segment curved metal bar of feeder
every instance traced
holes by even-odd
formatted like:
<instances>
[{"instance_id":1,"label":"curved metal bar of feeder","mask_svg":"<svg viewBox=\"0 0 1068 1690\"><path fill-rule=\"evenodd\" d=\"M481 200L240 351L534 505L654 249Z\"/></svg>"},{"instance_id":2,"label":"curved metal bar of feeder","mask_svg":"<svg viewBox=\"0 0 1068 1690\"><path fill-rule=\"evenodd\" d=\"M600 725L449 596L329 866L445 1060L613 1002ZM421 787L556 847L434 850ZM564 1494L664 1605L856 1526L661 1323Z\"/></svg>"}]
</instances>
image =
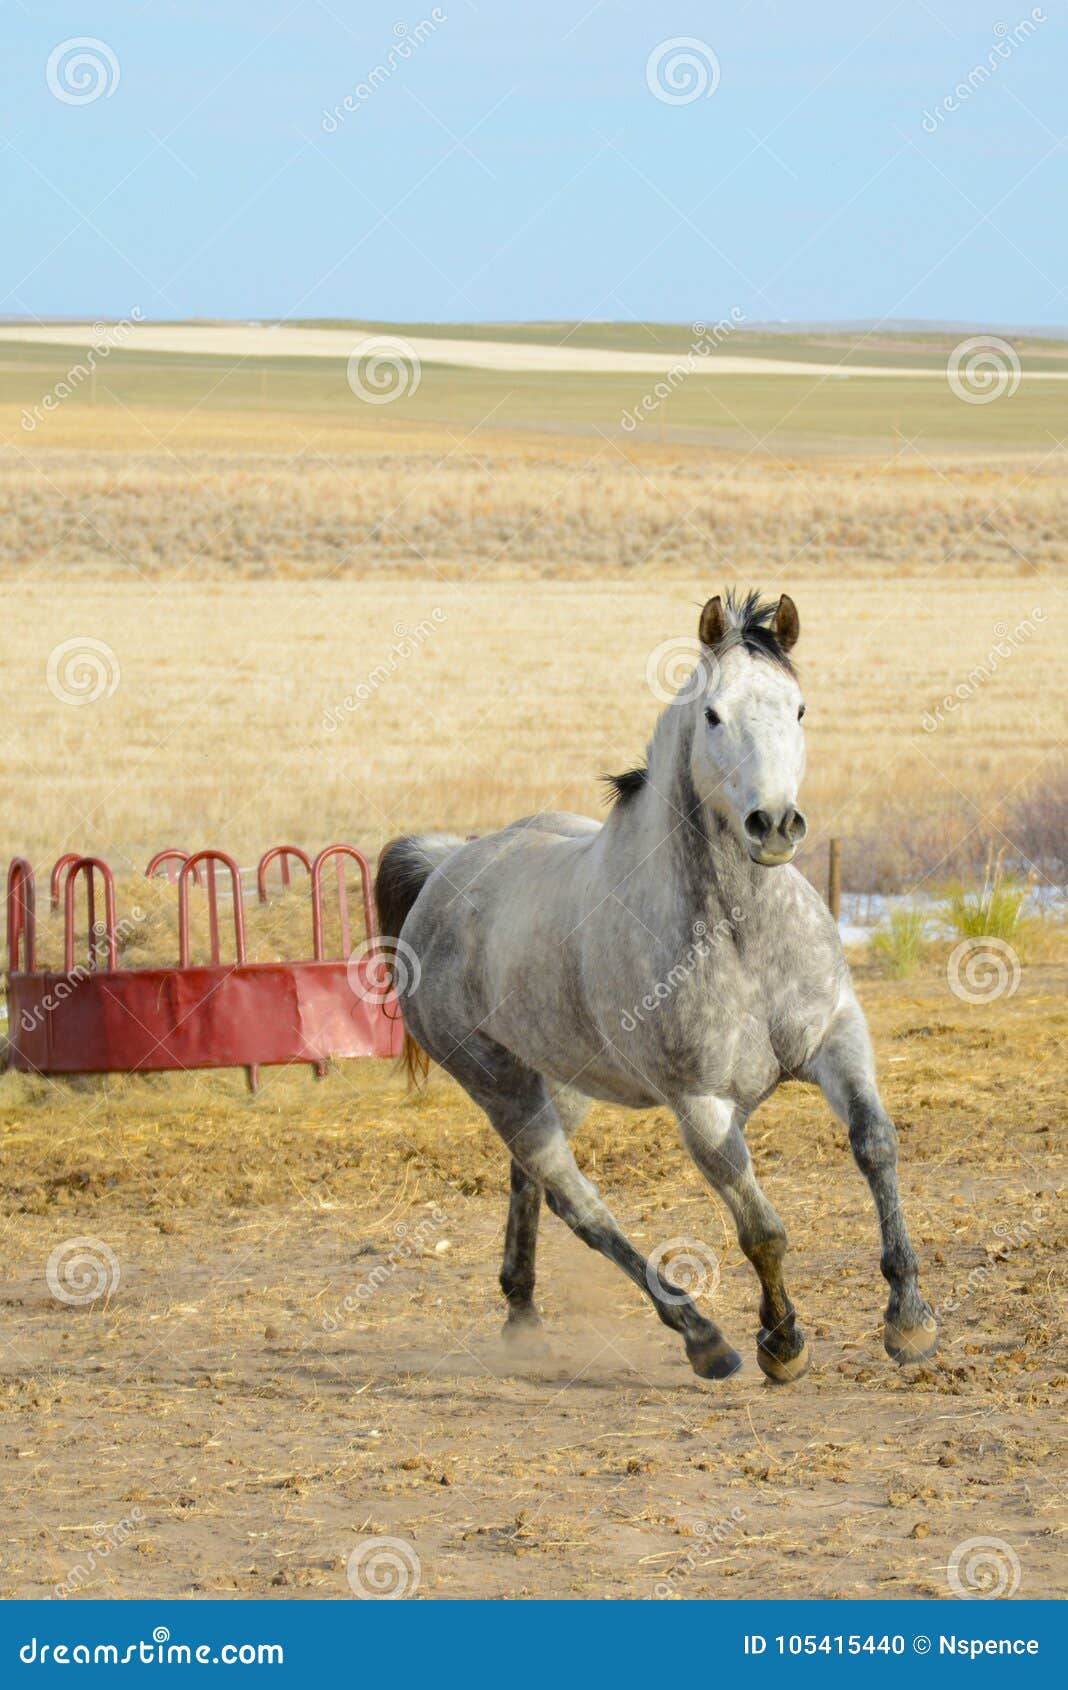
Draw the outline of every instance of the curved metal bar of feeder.
<instances>
[{"instance_id":1,"label":"curved metal bar of feeder","mask_svg":"<svg viewBox=\"0 0 1068 1690\"><path fill-rule=\"evenodd\" d=\"M230 873L234 905L235 961L239 966L246 962L245 932L240 869L232 857L221 851L204 849L189 857L182 866L178 878L179 906L179 965L184 968L190 965L188 887L190 878L196 874L197 865L202 862L207 864L207 889L211 935L212 963L219 963L217 892L214 869L215 863L222 863Z\"/></svg>"},{"instance_id":2,"label":"curved metal bar of feeder","mask_svg":"<svg viewBox=\"0 0 1068 1690\"><path fill-rule=\"evenodd\" d=\"M190 854L179 848L166 848L157 852L151 859L144 872L146 878L153 878L161 866L175 862L183 864L188 861ZM168 879L172 884L177 881L180 870L176 874L168 867ZM197 884L202 884L198 867L193 877Z\"/></svg>"},{"instance_id":3,"label":"curved metal bar of feeder","mask_svg":"<svg viewBox=\"0 0 1068 1690\"><path fill-rule=\"evenodd\" d=\"M23 951L24 967L20 972L33 973L36 968L36 938L35 883L32 866L26 858L15 856L9 864L7 887L8 966L11 973L19 972L19 951Z\"/></svg>"},{"instance_id":4,"label":"curved metal bar of feeder","mask_svg":"<svg viewBox=\"0 0 1068 1690\"><path fill-rule=\"evenodd\" d=\"M354 860L359 864L366 937L369 948L373 949L377 940L377 931L372 904L370 870L366 857L356 848L346 844L336 844L320 850L311 868L312 898L313 945L315 961L326 960L324 956L322 895L322 867L332 857L337 859L339 904L342 932L342 949L348 951L349 932L347 898L344 879L344 859Z\"/></svg>"},{"instance_id":5,"label":"curved metal bar of feeder","mask_svg":"<svg viewBox=\"0 0 1068 1690\"><path fill-rule=\"evenodd\" d=\"M95 969L97 965L98 945L95 917L95 890L94 873L99 871L103 879L105 894L105 926L108 971L117 969L117 946L115 916L115 894L113 873L107 863L96 857L80 857L69 867L64 892L64 967L69 975L75 968L74 905L78 875L85 874L86 886L90 967Z\"/></svg>"},{"instance_id":6,"label":"curved metal bar of feeder","mask_svg":"<svg viewBox=\"0 0 1068 1690\"><path fill-rule=\"evenodd\" d=\"M58 909L61 899L61 882L64 870L79 860L79 853L73 851L64 854L56 862L52 870L50 880L50 907L53 912Z\"/></svg>"},{"instance_id":7,"label":"curved metal bar of feeder","mask_svg":"<svg viewBox=\"0 0 1068 1690\"><path fill-rule=\"evenodd\" d=\"M269 866L277 858L281 858L281 874L283 887L288 888L290 884L289 857L296 857L310 876L312 867L310 857L302 848L291 845L277 845L263 854L257 868L257 887L258 899L261 904L266 904L268 900L266 877Z\"/></svg>"}]
</instances>

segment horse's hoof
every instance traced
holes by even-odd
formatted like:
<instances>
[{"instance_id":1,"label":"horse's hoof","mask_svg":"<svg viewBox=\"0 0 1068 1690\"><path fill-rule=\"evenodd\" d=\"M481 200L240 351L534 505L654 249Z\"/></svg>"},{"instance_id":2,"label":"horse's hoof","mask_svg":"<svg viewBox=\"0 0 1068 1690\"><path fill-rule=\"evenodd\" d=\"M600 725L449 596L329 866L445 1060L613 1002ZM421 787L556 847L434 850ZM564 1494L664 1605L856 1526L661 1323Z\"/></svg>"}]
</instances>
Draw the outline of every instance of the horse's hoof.
<instances>
[{"instance_id":1,"label":"horse's hoof","mask_svg":"<svg viewBox=\"0 0 1068 1690\"><path fill-rule=\"evenodd\" d=\"M794 1382L802 1378L809 1370L811 1363L811 1355L807 1341L803 1341L801 1349L795 1356L786 1359L776 1356L758 1341L757 1352L758 1364L768 1380L775 1384L785 1384Z\"/></svg>"},{"instance_id":2,"label":"horse's hoof","mask_svg":"<svg viewBox=\"0 0 1068 1690\"><path fill-rule=\"evenodd\" d=\"M741 1357L721 1336L716 1339L686 1344L687 1356L694 1371L699 1377L707 1379L726 1379L739 1370L742 1364Z\"/></svg>"},{"instance_id":3,"label":"horse's hoof","mask_svg":"<svg viewBox=\"0 0 1068 1690\"><path fill-rule=\"evenodd\" d=\"M931 1356L937 1348L937 1324L932 1316L927 1316L919 1325L911 1327L902 1326L886 1320L883 1333L885 1349L890 1358L901 1366L920 1362Z\"/></svg>"},{"instance_id":4,"label":"horse's hoof","mask_svg":"<svg viewBox=\"0 0 1068 1690\"><path fill-rule=\"evenodd\" d=\"M501 1335L509 1350L514 1356L535 1359L550 1355L550 1345L542 1329L540 1321L536 1314L516 1317L509 1317L502 1329Z\"/></svg>"}]
</instances>

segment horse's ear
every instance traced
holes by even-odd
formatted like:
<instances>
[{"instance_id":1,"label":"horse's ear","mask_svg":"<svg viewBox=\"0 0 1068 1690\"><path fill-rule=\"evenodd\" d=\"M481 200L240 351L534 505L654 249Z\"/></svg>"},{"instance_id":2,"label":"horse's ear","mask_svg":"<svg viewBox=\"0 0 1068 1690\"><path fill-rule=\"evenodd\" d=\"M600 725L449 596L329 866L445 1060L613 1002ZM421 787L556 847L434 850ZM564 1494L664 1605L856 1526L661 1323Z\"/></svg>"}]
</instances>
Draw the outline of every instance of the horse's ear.
<instances>
[{"instance_id":1,"label":"horse's ear","mask_svg":"<svg viewBox=\"0 0 1068 1690\"><path fill-rule=\"evenodd\" d=\"M800 630L799 615L794 601L784 593L780 598L773 620L772 629L778 644L784 652L789 652L798 640Z\"/></svg>"},{"instance_id":2,"label":"horse's ear","mask_svg":"<svg viewBox=\"0 0 1068 1690\"><path fill-rule=\"evenodd\" d=\"M727 630L726 620L721 599L718 595L707 601L702 611L699 626L699 639L704 646L713 648L719 644Z\"/></svg>"}]
</instances>

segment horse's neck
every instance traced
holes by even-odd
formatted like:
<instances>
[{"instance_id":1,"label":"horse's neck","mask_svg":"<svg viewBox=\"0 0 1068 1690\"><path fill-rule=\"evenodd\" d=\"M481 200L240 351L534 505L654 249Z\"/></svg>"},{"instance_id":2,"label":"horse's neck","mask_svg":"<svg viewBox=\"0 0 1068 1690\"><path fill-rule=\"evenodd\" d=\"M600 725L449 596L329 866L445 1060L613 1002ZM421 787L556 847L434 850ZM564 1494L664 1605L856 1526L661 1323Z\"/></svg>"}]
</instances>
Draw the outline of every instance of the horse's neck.
<instances>
[{"instance_id":1,"label":"horse's neck","mask_svg":"<svg viewBox=\"0 0 1068 1690\"><path fill-rule=\"evenodd\" d=\"M666 883L671 887L672 902L687 922L715 920L738 909L751 917L767 904L772 877L755 866L731 828L699 801L690 773L688 720L684 711L671 707L662 717L648 749L648 776L643 789L612 818L618 828L617 855L634 863L627 873L627 890L639 900L647 889L650 909L658 908Z\"/></svg>"}]
</instances>

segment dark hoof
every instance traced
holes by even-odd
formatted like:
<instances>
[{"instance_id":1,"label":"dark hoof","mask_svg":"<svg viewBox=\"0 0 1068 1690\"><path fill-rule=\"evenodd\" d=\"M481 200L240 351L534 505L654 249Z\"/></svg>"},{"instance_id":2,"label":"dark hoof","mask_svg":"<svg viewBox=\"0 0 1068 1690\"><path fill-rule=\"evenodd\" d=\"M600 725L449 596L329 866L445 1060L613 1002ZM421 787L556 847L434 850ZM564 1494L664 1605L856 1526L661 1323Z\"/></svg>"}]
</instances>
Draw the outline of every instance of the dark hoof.
<instances>
[{"instance_id":1,"label":"dark hoof","mask_svg":"<svg viewBox=\"0 0 1068 1690\"><path fill-rule=\"evenodd\" d=\"M900 1365L918 1363L930 1357L937 1349L937 1325L933 1316L929 1314L916 1326L898 1325L888 1319L884 1325L884 1346L891 1359Z\"/></svg>"},{"instance_id":2,"label":"dark hoof","mask_svg":"<svg viewBox=\"0 0 1068 1690\"><path fill-rule=\"evenodd\" d=\"M793 1357L786 1358L774 1355L758 1338L757 1356L758 1364L768 1380L775 1384L785 1384L792 1383L802 1378L809 1370L811 1363L811 1355L807 1341L803 1341L801 1348Z\"/></svg>"},{"instance_id":3,"label":"dark hoof","mask_svg":"<svg viewBox=\"0 0 1068 1690\"><path fill-rule=\"evenodd\" d=\"M710 1340L686 1344L687 1355L694 1372L701 1378L718 1380L730 1377L742 1367L741 1356L721 1337Z\"/></svg>"},{"instance_id":4,"label":"dark hoof","mask_svg":"<svg viewBox=\"0 0 1068 1690\"><path fill-rule=\"evenodd\" d=\"M516 1316L510 1315L502 1329L502 1338L512 1354L519 1357L540 1358L550 1355L550 1345L543 1332L539 1317L532 1311L526 1314Z\"/></svg>"}]
</instances>

